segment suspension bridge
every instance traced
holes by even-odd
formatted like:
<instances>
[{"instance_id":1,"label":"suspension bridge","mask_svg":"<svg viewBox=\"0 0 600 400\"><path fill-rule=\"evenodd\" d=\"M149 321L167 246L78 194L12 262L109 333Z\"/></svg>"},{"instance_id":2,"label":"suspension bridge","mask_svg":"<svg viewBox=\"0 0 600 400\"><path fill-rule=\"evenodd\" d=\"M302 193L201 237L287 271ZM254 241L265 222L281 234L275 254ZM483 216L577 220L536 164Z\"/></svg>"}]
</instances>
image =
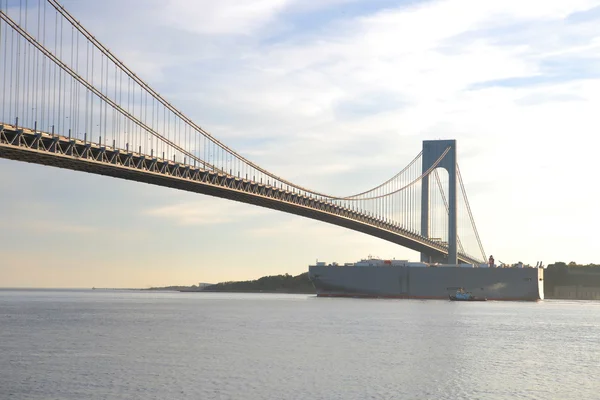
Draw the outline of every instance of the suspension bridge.
<instances>
[{"instance_id":1,"label":"suspension bridge","mask_svg":"<svg viewBox=\"0 0 600 400\"><path fill-rule=\"evenodd\" d=\"M486 257L469 204L457 160L457 146L454 140L425 141L421 152L400 171L376 187L346 196L328 194L295 184L257 165L231 149L178 110L132 71L55 0L0 1L0 157L97 174L200 193L282 211L333 224L374 236L420 252L422 261L450 263L484 263Z\"/></svg>"}]
</instances>

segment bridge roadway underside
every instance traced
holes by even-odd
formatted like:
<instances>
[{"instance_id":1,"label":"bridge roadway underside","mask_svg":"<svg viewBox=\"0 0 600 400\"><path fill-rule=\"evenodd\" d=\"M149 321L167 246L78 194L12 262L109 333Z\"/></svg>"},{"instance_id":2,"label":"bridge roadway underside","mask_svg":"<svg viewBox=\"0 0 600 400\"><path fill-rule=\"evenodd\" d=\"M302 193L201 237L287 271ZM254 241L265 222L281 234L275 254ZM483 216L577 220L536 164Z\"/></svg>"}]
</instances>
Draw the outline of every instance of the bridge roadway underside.
<instances>
[{"instance_id":1,"label":"bridge roadway underside","mask_svg":"<svg viewBox=\"0 0 600 400\"><path fill-rule=\"evenodd\" d=\"M429 254L436 259L448 256L445 252L395 232L361 221L321 210L283 201L277 199L210 184L203 184L193 180L180 178L155 172L102 162L35 149L20 146L10 145L0 142L0 157L13 160L39 164L119 178L213 196L281 211L325 222L374 236L416 251ZM460 262L474 263L478 261L468 258L459 256Z\"/></svg>"}]
</instances>

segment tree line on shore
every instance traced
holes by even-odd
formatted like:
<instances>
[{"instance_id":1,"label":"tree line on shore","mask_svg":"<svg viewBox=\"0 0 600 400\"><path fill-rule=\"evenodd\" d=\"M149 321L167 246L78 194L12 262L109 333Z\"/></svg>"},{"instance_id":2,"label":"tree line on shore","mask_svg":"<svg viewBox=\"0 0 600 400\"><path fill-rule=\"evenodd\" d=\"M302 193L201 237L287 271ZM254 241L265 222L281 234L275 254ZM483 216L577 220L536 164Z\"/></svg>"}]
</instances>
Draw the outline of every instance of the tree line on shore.
<instances>
[{"instance_id":1,"label":"tree line on shore","mask_svg":"<svg viewBox=\"0 0 600 400\"><path fill-rule=\"evenodd\" d=\"M254 292L277 293L315 293L315 290L308 278L308 273L306 272L296 276L288 274L281 275L265 276L255 280L239 281L231 281L214 284L201 283L197 285L187 286L178 286L156 287L150 288L150 290L172 290L190 292L190 291L217 292Z\"/></svg>"},{"instance_id":2,"label":"tree line on shore","mask_svg":"<svg viewBox=\"0 0 600 400\"><path fill-rule=\"evenodd\" d=\"M549 294L554 293L555 286L575 286L600 288L600 264L589 264L583 265L572 261L568 263L562 262L557 262L548 265L544 274L544 291Z\"/></svg>"},{"instance_id":3,"label":"tree line on shore","mask_svg":"<svg viewBox=\"0 0 600 400\"><path fill-rule=\"evenodd\" d=\"M271 292L278 293L315 293L315 290L308 278L308 273L306 272L296 276L293 276L289 274L269 276L265 276L255 280L223 282L207 286L201 291L245 292Z\"/></svg>"},{"instance_id":4,"label":"tree line on shore","mask_svg":"<svg viewBox=\"0 0 600 400\"><path fill-rule=\"evenodd\" d=\"M552 264L549 264L547 268L550 269L556 269L572 267L594 268L600 268L600 264L592 264L594 263L586 264L579 264L574 261L572 261L568 263L568 264L564 262L556 262Z\"/></svg>"}]
</instances>

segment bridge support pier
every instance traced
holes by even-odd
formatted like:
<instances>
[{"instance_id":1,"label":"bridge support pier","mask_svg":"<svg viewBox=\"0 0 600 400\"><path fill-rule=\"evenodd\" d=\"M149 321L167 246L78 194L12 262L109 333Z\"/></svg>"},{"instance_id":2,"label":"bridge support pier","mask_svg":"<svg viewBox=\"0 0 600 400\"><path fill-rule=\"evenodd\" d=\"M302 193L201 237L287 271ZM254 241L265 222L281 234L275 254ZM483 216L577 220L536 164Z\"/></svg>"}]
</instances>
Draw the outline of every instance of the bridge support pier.
<instances>
[{"instance_id":1,"label":"bridge support pier","mask_svg":"<svg viewBox=\"0 0 600 400\"><path fill-rule=\"evenodd\" d=\"M430 141L423 141L422 166L422 171L424 172L431 168L447 149L450 148L448 152L440 162L436 168L444 168L448 172L449 178L448 203L449 207L448 224L448 244L449 248L447 260L441 260L426 253L421 253L421 262L438 262L443 261L448 264L458 264L457 237L457 181L456 158L456 140L432 140ZM425 237L429 237L429 180L430 174L422 178L421 215L421 235Z\"/></svg>"}]
</instances>

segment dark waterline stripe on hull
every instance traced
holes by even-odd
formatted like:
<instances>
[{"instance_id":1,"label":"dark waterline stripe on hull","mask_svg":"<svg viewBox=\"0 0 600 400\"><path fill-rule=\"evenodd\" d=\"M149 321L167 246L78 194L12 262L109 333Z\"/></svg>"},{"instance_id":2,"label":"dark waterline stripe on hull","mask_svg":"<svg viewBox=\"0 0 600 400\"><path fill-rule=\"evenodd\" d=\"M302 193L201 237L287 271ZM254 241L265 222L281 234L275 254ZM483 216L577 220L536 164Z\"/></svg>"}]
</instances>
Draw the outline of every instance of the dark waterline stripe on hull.
<instances>
[{"instance_id":1,"label":"dark waterline stripe on hull","mask_svg":"<svg viewBox=\"0 0 600 400\"><path fill-rule=\"evenodd\" d=\"M356 294L317 294L317 297L345 298L353 298L376 299L406 299L429 300L449 300L448 296L418 296L396 295L378 295ZM517 298L497 298L487 297L487 300L492 301L532 301L536 302L541 299Z\"/></svg>"}]
</instances>

